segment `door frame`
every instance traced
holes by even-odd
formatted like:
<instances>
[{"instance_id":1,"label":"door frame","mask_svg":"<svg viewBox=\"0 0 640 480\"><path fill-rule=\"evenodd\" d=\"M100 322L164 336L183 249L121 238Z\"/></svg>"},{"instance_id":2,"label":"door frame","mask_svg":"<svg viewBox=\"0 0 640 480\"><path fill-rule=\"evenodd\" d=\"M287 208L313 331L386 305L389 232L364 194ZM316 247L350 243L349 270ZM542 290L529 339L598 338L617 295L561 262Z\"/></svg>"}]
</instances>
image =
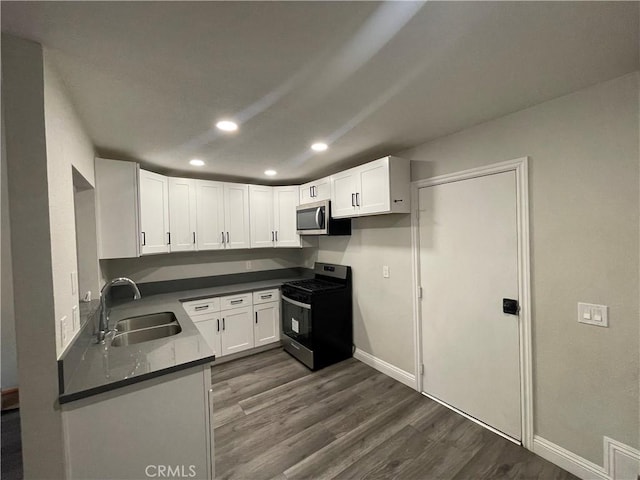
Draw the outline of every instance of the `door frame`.
<instances>
[{"instance_id":1,"label":"door frame","mask_svg":"<svg viewBox=\"0 0 640 480\"><path fill-rule=\"evenodd\" d=\"M521 441L523 446L529 450L533 449L533 387L530 270L529 207L528 179L528 156L512 160L411 182L411 198L412 212L411 219L412 241L414 341L416 390L422 394L422 342L420 262L419 252L420 248L419 229L419 206L418 197L420 188L450 183L495 174L514 171L516 178L517 246L518 292L520 304L519 321L520 392L521 400Z\"/></svg>"}]
</instances>

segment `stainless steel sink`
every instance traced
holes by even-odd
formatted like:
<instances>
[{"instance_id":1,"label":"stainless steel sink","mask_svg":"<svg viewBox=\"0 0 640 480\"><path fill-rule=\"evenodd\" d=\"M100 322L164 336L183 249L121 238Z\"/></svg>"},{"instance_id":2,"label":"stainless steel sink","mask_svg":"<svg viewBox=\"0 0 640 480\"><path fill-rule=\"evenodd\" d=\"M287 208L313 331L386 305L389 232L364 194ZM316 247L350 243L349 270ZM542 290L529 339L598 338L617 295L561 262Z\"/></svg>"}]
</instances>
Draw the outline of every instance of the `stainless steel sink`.
<instances>
[{"instance_id":1,"label":"stainless steel sink","mask_svg":"<svg viewBox=\"0 0 640 480\"><path fill-rule=\"evenodd\" d=\"M111 344L114 347L125 346L150 341L175 335L183 331L179 324L176 322L170 324L140 329L116 334Z\"/></svg>"},{"instance_id":2,"label":"stainless steel sink","mask_svg":"<svg viewBox=\"0 0 640 480\"><path fill-rule=\"evenodd\" d=\"M132 317L121 320L117 322L115 327L118 333L127 332L140 329L177 323L177 320L173 312L162 312L160 313L156 313Z\"/></svg>"}]
</instances>

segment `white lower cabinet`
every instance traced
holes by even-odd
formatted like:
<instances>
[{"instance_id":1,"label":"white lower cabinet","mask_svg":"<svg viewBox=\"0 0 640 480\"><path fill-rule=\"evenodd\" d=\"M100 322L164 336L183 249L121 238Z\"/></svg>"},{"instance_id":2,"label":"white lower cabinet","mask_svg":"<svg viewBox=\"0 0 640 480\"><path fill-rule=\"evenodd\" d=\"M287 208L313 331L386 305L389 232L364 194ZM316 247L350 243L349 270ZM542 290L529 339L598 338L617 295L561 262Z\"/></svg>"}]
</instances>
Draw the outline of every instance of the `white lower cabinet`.
<instances>
[{"instance_id":1,"label":"white lower cabinet","mask_svg":"<svg viewBox=\"0 0 640 480\"><path fill-rule=\"evenodd\" d=\"M254 342L256 347L276 342L280 339L280 302L271 302L254 306Z\"/></svg>"},{"instance_id":2,"label":"white lower cabinet","mask_svg":"<svg viewBox=\"0 0 640 480\"><path fill-rule=\"evenodd\" d=\"M182 476L203 479L213 479L215 475L214 469L213 404L211 400L211 376L210 363L175 372L61 405L66 454L65 465L68 479L140 479L167 476L158 474L169 467L174 468L185 468Z\"/></svg>"},{"instance_id":3,"label":"white lower cabinet","mask_svg":"<svg viewBox=\"0 0 640 480\"><path fill-rule=\"evenodd\" d=\"M193 318L194 323L197 328L206 341L209 346L213 351L216 356L220 356L222 351L221 342L221 334L220 314L218 311L217 313L204 315Z\"/></svg>"},{"instance_id":4,"label":"white lower cabinet","mask_svg":"<svg viewBox=\"0 0 640 480\"><path fill-rule=\"evenodd\" d=\"M195 300L183 303L183 307L217 357L228 355L280 341L280 290L276 288L232 295Z\"/></svg>"},{"instance_id":5,"label":"white lower cabinet","mask_svg":"<svg viewBox=\"0 0 640 480\"><path fill-rule=\"evenodd\" d=\"M221 344L221 355L227 355L243 351L253 347L252 307L242 307L221 312L222 321Z\"/></svg>"}]
</instances>

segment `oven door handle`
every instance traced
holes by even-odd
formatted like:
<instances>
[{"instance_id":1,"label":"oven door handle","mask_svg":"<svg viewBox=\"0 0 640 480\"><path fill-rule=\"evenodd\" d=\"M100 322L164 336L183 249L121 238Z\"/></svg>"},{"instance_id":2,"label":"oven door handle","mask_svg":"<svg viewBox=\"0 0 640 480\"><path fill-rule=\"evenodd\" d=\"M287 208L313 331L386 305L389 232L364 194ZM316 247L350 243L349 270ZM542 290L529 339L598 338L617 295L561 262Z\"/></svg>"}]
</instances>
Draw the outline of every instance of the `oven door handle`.
<instances>
[{"instance_id":1,"label":"oven door handle","mask_svg":"<svg viewBox=\"0 0 640 480\"><path fill-rule=\"evenodd\" d=\"M296 301L289 298L285 296L282 296L282 299L287 302L293 305L298 306L302 308L310 310L311 309L311 305Z\"/></svg>"}]
</instances>

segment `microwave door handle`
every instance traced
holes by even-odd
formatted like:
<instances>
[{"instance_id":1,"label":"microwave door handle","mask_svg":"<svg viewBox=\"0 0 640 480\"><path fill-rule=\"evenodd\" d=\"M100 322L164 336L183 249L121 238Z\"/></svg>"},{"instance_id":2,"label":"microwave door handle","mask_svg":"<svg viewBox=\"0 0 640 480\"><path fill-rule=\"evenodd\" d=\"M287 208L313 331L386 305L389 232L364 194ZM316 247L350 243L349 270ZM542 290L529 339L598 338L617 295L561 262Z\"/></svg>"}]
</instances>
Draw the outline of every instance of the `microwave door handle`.
<instances>
[{"instance_id":1,"label":"microwave door handle","mask_svg":"<svg viewBox=\"0 0 640 480\"><path fill-rule=\"evenodd\" d=\"M322 229L323 217L323 213L322 208L318 207L316 210L315 221L316 222L316 226L318 229Z\"/></svg>"}]
</instances>

